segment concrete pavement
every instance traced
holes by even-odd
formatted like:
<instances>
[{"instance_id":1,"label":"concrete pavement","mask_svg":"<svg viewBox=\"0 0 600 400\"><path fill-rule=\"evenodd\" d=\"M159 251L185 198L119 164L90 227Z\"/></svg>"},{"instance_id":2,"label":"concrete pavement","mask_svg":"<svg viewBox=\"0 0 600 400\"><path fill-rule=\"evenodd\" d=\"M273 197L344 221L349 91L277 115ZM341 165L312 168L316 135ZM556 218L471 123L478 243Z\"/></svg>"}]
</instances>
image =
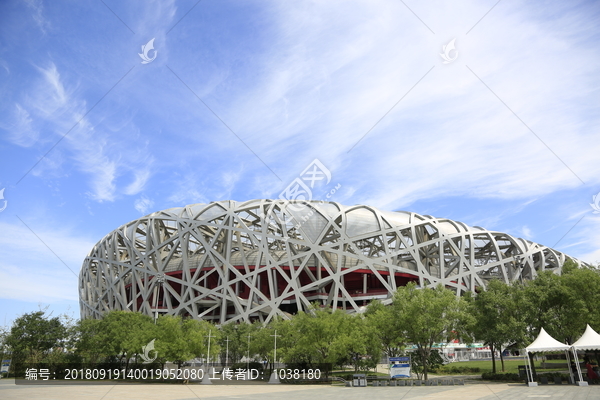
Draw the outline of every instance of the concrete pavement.
<instances>
[{"instance_id":1,"label":"concrete pavement","mask_svg":"<svg viewBox=\"0 0 600 400\"><path fill-rule=\"evenodd\" d=\"M143 399L178 400L205 399L212 400L237 399L264 400L280 400L318 399L347 400L370 398L377 399L433 399L456 400L483 400L544 398L569 400L600 399L600 386L579 387L567 385L546 385L533 388L527 387L523 384L509 383L488 383L468 384L464 386L410 387L378 387L352 388L324 385L270 385L262 384L226 385L140 384L118 385L89 385L39 386L15 385L13 379L0 379L0 399L7 400L37 399L52 400L89 400Z\"/></svg>"}]
</instances>

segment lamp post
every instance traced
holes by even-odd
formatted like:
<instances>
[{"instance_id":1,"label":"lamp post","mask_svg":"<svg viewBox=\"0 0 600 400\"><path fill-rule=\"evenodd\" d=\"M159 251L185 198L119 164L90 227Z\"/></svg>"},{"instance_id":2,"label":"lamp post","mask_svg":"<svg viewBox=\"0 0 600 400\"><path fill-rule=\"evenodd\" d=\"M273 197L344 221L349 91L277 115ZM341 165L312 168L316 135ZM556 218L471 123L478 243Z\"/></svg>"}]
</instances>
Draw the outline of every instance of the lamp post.
<instances>
[{"instance_id":1,"label":"lamp post","mask_svg":"<svg viewBox=\"0 0 600 400\"><path fill-rule=\"evenodd\" d=\"M211 333L212 333L212 330L209 330L208 341L207 363L210 369L210 352L211 338L213 337Z\"/></svg>"},{"instance_id":2,"label":"lamp post","mask_svg":"<svg viewBox=\"0 0 600 400\"><path fill-rule=\"evenodd\" d=\"M209 335L205 337L208 337L208 341L207 362L207 367L202 379L201 384L205 385L208 384L212 384L212 382L210 376L211 372L210 363L210 350L211 338L215 336L212 336L212 330L209 330Z\"/></svg>"},{"instance_id":3,"label":"lamp post","mask_svg":"<svg viewBox=\"0 0 600 400\"><path fill-rule=\"evenodd\" d=\"M271 384L278 384L280 383L277 372L276 365L277 359L276 355L277 343L277 337L280 335L277 335L277 331L275 329L274 334L269 336L274 337L274 348L273 369L274 367L273 372L268 383Z\"/></svg>"},{"instance_id":4,"label":"lamp post","mask_svg":"<svg viewBox=\"0 0 600 400\"><path fill-rule=\"evenodd\" d=\"M226 342L226 356L225 365L227 368L228 364L228 352L229 352L228 348L230 340L229 341L228 337L227 335L225 342Z\"/></svg>"},{"instance_id":5,"label":"lamp post","mask_svg":"<svg viewBox=\"0 0 600 400\"><path fill-rule=\"evenodd\" d=\"M248 338L247 345L247 370L249 370L249 353L250 339L251 335L249 334L248 333L247 340Z\"/></svg>"}]
</instances>

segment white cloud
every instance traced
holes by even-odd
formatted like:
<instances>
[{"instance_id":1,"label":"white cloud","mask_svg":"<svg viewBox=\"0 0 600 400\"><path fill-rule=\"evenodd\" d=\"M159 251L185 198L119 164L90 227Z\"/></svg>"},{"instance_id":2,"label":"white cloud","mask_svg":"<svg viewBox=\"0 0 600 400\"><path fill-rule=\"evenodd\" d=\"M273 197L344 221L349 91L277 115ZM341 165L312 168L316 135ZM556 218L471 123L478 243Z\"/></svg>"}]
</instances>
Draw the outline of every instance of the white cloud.
<instances>
[{"instance_id":1,"label":"white cloud","mask_svg":"<svg viewBox=\"0 0 600 400\"><path fill-rule=\"evenodd\" d=\"M244 138L262 158L282 176L291 175L315 156L328 164L340 165L332 173L356 191L352 200L391 209L405 206L419 199L455 195L508 199L529 198L579 186L582 182L545 146L547 145L586 183L598 182L600 143L592 137L600 126L597 112L579 107L583 103L593 104L600 79L591 72L600 57L585 41L587 16L583 10L553 15L549 20L534 20L525 4L505 5L486 18L468 36L464 33L485 13L476 2L466 2L459 8L442 4L422 11L437 35L432 34L399 2L379 1L374 4L361 2L340 3L288 3L274 8L278 22L277 41L263 59L264 70L249 90L237 94L223 118L245 128ZM452 37L457 37L458 60L445 66L437 53ZM432 66L436 67L348 154L349 150ZM488 89L467 67L471 68L494 92ZM496 94L518 115L519 119L493 94ZM257 162L253 171L265 169ZM527 125L542 139L536 138ZM340 8L346 10L340 19Z\"/></svg>"},{"instance_id":2,"label":"white cloud","mask_svg":"<svg viewBox=\"0 0 600 400\"><path fill-rule=\"evenodd\" d=\"M88 176L90 189L88 196L98 202L114 200L119 194L134 195L140 192L144 187L151 174L150 170L154 161L140 146L148 146L135 141L139 131L130 121L117 132L113 133L103 127L102 123L94 124L87 115L89 108L86 101L79 98L74 89L67 89L64 80L53 62L46 68L38 68L43 78L35 83L27 97L24 105L17 104L16 125L14 132L9 138L15 144L31 146L39 136L32 126L36 123L47 124L55 134L51 136L46 135L37 145L47 148L61 141L60 145L53 149L33 172L39 176L54 172L68 159L73 160L79 171ZM124 187L117 183L118 178L130 175L134 178L130 183Z\"/></svg>"},{"instance_id":3,"label":"white cloud","mask_svg":"<svg viewBox=\"0 0 600 400\"><path fill-rule=\"evenodd\" d=\"M139 212L144 215L148 214L148 210L149 212L155 203L150 199L144 196L142 196L142 197L135 200L134 203L134 208Z\"/></svg>"},{"instance_id":4,"label":"white cloud","mask_svg":"<svg viewBox=\"0 0 600 400\"><path fill-rule=\"evenodd\" d=\"M42 32L44 35L50 26L49 21L44 17L43 12L43 4L42 0L25 0L28 7L32 12L31 16Z\"/></svg>"},{"instance_id":5,"label":"white cloud","mask_svg":"<svg viewBox=\"0 0 600 400\"><path fill-rule=\"evenodd\" d=\"M185 177L174 182L174 187L171 191L171 194L167 197L167 201L170 203L170 206L179 206L198 203L207 203L214 200L209 200L205 195L204 190L198 190L199 187L204 187L204 184L199 184L196 178L188 173Z\"/></svg>"},{"instance_id":6,"label":"white cloud","mask_svg":"<svg viewBox=\"0 0 600 400\"><path fill-rule=\"evenodd\" d=\"M6 128L9 132L9 140L18 145L24 147L28 147L34 144L39 139L39 132L32 125L32 120L29 113L18 104L15 104L14 121L12 126Z\"/></svg>"},{"instance_id":7,"label":"white cloud","mask_svg":"<svg viewBox=\"0 0 600 400\"><path fill-rule=\"evenodd\" d=\"M530 228L526 226L524 226L521 228L521 232L524 238L531 240L534 237Z\"/></svg>"},{"instance_id":8,"label":"white cloud","mask_svg":"<svg viewBox=\"0 0 600 400\"><path fill-rule=\"evenodd\" d=\"M128 195L133 195L137 194L144 189L144 187L151 175L149 169L142 169L133 172L134 177L134 181L124 189L124 193Z\"/></svg>"},{"instance_id":9,"label":"white cloud","mask_svg":"<svg viewBox=\"0 0 600 400\"><path fill-rule=\"evenodd\" d=\"M66 230L60 227L49 228L35 223L25 221L34 232L46 243L47 248L21 221L14 223L0 222L0 282L0 298L20 300L32 302L49 302L78 299L77 286L77 278L82 262L93 246L93 242L85 240L81 235Z\"/></svg>"},{"instance_id":10,"label":"white cloud","mask_svg":"<svg viewBox=\"0 0 600 400\"><path fill-rule=\"evenodd\" d=\"M600 228L600 215L592 213L591 208L572 216L569 221L574 224L566 234L560 243L561 250L572 256L579 258L580 260L600 266Z\"/></svg>"}]
</instances>

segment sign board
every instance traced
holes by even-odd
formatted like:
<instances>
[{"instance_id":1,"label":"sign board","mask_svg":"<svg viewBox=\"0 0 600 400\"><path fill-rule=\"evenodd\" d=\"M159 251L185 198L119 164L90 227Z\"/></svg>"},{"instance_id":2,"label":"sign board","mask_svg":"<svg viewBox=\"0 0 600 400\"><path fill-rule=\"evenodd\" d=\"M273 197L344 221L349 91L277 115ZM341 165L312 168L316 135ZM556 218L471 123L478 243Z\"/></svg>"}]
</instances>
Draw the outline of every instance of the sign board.
<instances>
[{"instance_id":1,"label":"sign board","mask_svg":"<svg viewBox=\"0 0 600 400\"><path fill-rule=\"evenodd\" d=\"M2 360L2 361L0 369L0 373L7 372L9 372L9 369L11 361L10 359L6 360Z\"/></svg>"},{"instance_id":2,"label":"sign board","mask_svg":"<svg viewBox=\"0 0 600 400\"><path fill-rule=\"evenodd\" d=\"M404 357L389 357L390 366L389 370L391 378L410 378L411 374L411 360L409 356Z\"/></svg>"}]
</instances>

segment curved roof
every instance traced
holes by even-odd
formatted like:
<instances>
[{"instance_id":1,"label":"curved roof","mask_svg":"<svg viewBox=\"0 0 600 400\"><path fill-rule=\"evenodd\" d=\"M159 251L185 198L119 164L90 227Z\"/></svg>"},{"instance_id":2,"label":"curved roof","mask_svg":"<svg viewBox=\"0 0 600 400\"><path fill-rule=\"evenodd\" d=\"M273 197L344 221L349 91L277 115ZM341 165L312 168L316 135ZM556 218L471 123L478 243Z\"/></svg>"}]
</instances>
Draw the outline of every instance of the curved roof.
<instances>
[{"instance_id":1,"label":"curved roof","mask_svg":"<svg viewBox=\"0 0 600 400\"><path fill-rule=\"evenodd\" d=\"M303 310L313 301L357 311L372 298L389 299L398 286L415 279L420 286L441 284L459 294L485 284L495 277L506 282L533 278L542 270L559 271L568 256L551 248L503 233L469 226L461 222L403 211L391 212L364 205L346 206L334 202L274 200L263 199L243 202L227 201L191 205L154 212L115 229L96 244L84 261L80 275L80 298L82 316L99 315L110 309L139 310L151 314L161 307L151 302L164 298L166 313L187 313L198 318L218 318L222 323L237 318L247 319L256 317L267 320L276 315L286 316L285 304L291 303ZM163 298L156 290L165 292Z\"/></svg>"},{"instance_id":2,"label":"curved roof","mask_svg":"<svg viewBox=\"0 0 600 400\"><path fill-rule=\"evenodd\" d=\"M572 346L577 350L596 350L600 349L600 335L595 330L591 328L589 324L588 324L584 333Z\"/></svg>"},{"instance_id":3,"label":"curved roof","mask_svg":"<svg viewBox=\"0 0 600 400\"><path fill-rule=\"evenodd\" d=\"M570 350L571 346L560 342L552 337L542 328L537 338L530 345L526 347L526 351L531 353L542 352L561 351L565 351Z\"/></svg>"}]
</instances>

